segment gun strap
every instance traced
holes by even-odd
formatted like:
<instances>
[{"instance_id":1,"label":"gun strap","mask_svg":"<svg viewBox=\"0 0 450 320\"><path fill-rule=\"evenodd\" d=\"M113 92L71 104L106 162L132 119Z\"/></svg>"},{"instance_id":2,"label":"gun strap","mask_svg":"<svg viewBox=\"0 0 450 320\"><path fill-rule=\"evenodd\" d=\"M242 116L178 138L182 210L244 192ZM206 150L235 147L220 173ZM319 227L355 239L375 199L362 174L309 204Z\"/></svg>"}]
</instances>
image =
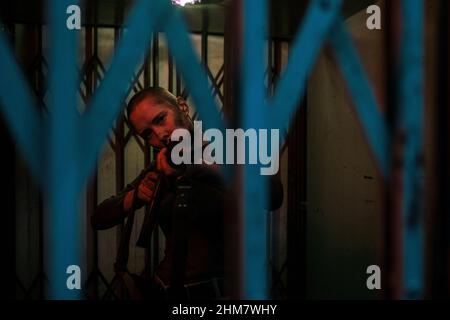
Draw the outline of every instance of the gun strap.
<instances>
[{"instance_id":1,"label":"gun strap","mask_svg":"<svg viewBox=\"0 0 450 320\"><path fill-rule=\"evenodd\" d=\"M129 246L130 238L134 222L135 213L133 209L129 214L126 223L122 230L120 237L119 247L117 252L116 261L114 264L114 268L116 272L123 272L127 271L127 266L129 255Z\"/></svg>"},{"instance_id":2,"label":"gun strap","mask_svg":"<svg viewBox=\"0 0 450 320\"><path fill-rule=\"evenodd\" d=\"M126 271L129 257L129 246L135 215L135 210L132 208L128 215L128 218L120 236L119 248L117 252L116 261L114 265L116 271ZM146 206L145 211L145 217L137 243L137 245L148 249L150 246L151 235L156 225L156 212L152 212L157 200L160 187L160 177L158 177L152 201L149 206ZM136 195L137 189L135 189L133 203L136 201L137 193Z\"/></svg>"},{"instance_id":3,"label":"gun strap","mask_svg":"<svg viewBox=\"0 0 450 320\"><path fill-rule=\"evenodd\" d=\"M161 177L161 173L158 177L155 188L151 203L146 207L144 221L137 241L136 245L143 248L150 248L151 240L151 236L156 225L157 212L153 209L156 207L159 200L159 192L160 194L162 175Z\"/></svg>"}]
</instances>

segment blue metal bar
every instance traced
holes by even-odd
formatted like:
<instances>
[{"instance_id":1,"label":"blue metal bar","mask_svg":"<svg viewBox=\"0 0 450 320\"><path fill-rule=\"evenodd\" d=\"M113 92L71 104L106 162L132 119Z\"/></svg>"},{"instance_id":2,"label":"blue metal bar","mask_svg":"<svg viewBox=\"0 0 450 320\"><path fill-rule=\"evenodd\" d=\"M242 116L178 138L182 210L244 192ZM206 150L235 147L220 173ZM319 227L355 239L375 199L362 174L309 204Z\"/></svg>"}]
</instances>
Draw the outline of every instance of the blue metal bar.
<instances>
[{"instance_id":1,"label":"blue metal bar","mask_svg":"<svg viewBox=\"0 0 450 320\"><path fill-rule=\"evenodd\" d=\"M313 0L309 6L301 26L293 43L290 53L290 57L284 73L280 79L274 95L271 100L269 106L270 111L271 127L283 129L289 126L290 119L295 111L305 90L308 75L312 68L324 41L325 41L331 27L339 15L342 0L331 1Z\"/></svg>"},{"instance_id":2,"label":"blue metal bar","mask_svg":"<svg viewBox=\"0 0 450 320\"><path fill-rule=\"evenodd\" d=\"M403 192L402 207L403 213L402 217L403 251L403 298L410 299L423 299L424 281L423 261L424 257L423 205L422 200L423 170L421 160L423 145L423 76L424 42L423 30L424 26L423 9L423 0L402 0L403 21L401 50L400 81L398 90L401 116L401 128L405 133L406 139L404 149Z\"/></svg>"},{"instance_id":3,"label":"blue metal bar","mask_svg":"<svg viewBox=\"0 0 450 320\"><path fill-rule=\"evenodd\" d=\"M45 232L46 236L45 247L47 276L49 280L48 297L52 299L77 299L81 297L80 290L69 290L66 284L67 277L66 268L71 265L81 266L81 252L80 239L81 219L78 208L83 180L79 174L78 167L80 156L78 147L81 143L78 139L79 123L80 118L76 109L76 97L78 84L76 64L76 30L69 30L66 26L66 8L78 2L73 0L51 0L50 5L50 20L51 39L49 75L49 90L51 94L49 99L50 113L47 136L48 154L47 168L48 180L44 182L48 206L45 218Z\"/></svg>"},{"instance_id":4,"label":"blue metal bar","mask_svg":"<svg viewBox=\"0 0 450 320\"><path fill-rule=\"evenodd\" d=\"M268 273L267 220L265 211L267 199L267 181L260 173L260 166L247 164L244 168L243 207L243 227L244 231L243 244L243 276L244 282L243 289L244 299L266 299L268 292L267 280ZM264 79L264 74L267 61L265 57L266 47L265 40L267 29L267 0L244 0L244 8L243 67L242 96L242 124L244 129L255 128L253 129L267 128L267 116L268 110L265 104L265 97L266 91Z\"/></svg>"},{"instance_id":5,"label":"blue metal bar","mask_svg":"<svg viewBox=\"0 0 450 320\"><path fill-rule=\"evenodd\" d=\"M164 29L170 53L177 65L177 83L178 81L178 75L182 74L186 86L189 91L199 115L199 119L202 120L203 131L209 128L216 128L223 132L226 126L220 115L220 110L213 98L208 82L207 73L205 69L194 49L190 39L188 30L178 10L172 8L166 18L166 23ZM231 183L231 168L225 165L221 168L226 183Z\"/></svg>"},{"instance_id":6,"label":"blue metal bar","mask_svg":"<svg viewBox=\"0 0 450 320\"><path fill-rule=\"evenodd\" d=\"M167 38L167 42L170 52L177 64L177 68L182 74L185 83L191 95L200 117L202 121L203 130L210 128L215 128L223 131L225 127L220 115L219 109L212 96L209 92L211 92L207 77L206 71L194 49L190 39L188 30L178 10L172 9L170 13L166 18L165 33Z\"/></svg>"},{"instance_id":7,"label":"blue metal bar","mask_svg":"<svg viewBox=\"0 0 450 320\"><path fill-rule=\"evenodd\" d=\"M333 31L330 35L330 41L333 46L339 66L347 83L354 102L355 109L377 163L384 178L387 179L389 171L389 153L388 142L389 144L388 130L383 115L378 107L370 84L356 50L348 33L345 24L342 19L337 19L333 27Z\"/></svg>"},{"instance_id":8,"label":"blue metal bar","mask_svg":"<svg viewBox=\"0 0 450 320\"><path fill-rule=\"evenodd\" d=\"M143 53L147 51L150 46L152 36L152 32L156 29L158 23L165 22L167 16L170 12L171 6L165 1L140 0L135 6L132 11L128 23L128 29L121 40L110 67L103 80L93 97L91 103L83 117L81 133L83 145L80 154L82 161L80 165L80 175L84 177L88 176L94 168L96 158L100 149L106 138L109 130L116 117L118 116L124 101L131 87L130 81L133 77L135 69L141 58Z\"/></svg>"},{"instance_id":9,"label":"blue metal bar","mask_svg":"<svg viewBox=\"0 0 450 320\"><path fill-rule=\"evenodd\" d=\"M1 65L0 80L0 108L7 123L10 131L31 171L38 181L42 181L44 176L43 164L44 162L42 122L32 91L28 85L26 80L15 59L12 51L8 44L2 32L0 32L0 61Z\"/></svg>"}]
</instances>

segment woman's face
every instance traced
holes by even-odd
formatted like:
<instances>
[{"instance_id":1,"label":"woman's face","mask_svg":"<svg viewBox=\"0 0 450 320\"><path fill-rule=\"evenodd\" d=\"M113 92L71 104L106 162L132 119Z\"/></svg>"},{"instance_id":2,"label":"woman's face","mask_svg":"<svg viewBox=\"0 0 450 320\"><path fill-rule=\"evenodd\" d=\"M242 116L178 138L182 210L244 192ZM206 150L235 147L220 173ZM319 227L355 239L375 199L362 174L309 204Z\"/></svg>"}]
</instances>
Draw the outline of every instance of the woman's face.
<instances>
[{"instance_id":1,"label":"woman's face","mask_svg":"<svg viewBox=\"0 0 450 320\"><path fill-rule=\"evenodd\" d=\"M136 105L130 116L131 123L138 134L153 147L159 148L163 148L167 146L170 140L171 135L174 130L178 128L186 128L185 121L183 121L183 114L179 111L169 106L165 103L158 103L156 99L152 97L147 97Z\"/></svg>"}]
</instances>

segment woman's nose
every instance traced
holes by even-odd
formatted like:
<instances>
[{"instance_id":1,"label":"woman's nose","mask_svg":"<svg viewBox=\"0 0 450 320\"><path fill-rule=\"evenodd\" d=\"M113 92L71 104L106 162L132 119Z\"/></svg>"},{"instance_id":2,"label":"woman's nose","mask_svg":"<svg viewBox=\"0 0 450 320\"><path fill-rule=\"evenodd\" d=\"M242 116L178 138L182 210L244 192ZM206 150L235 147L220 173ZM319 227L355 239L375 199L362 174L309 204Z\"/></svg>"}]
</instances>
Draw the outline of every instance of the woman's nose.
<instances>
[{"instance_id":1,"label":"woman's nose","mask_svg":"<svg viewBox=\"0 0 450 320\"><path fill-rule=\"evenodd\" d=\"M168 143L169 137L169 136L165 130L161 129L159 130L155 130L155 135L158 140L159 143L166 145Z\"/></svg>"}]
</instances>

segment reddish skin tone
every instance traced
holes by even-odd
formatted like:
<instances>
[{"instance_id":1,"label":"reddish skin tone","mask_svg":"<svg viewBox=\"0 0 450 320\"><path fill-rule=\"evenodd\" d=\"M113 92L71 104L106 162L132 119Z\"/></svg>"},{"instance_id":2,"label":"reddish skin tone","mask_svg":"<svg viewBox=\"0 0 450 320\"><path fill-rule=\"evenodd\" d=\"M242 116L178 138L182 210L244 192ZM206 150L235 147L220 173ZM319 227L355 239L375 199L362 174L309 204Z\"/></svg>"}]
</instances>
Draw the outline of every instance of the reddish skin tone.
<instances>
[{"instance_id":1,"label":"reddish skin tone","mask_svg":"<svg viewBox=\"0 0 450 320\"><path fill-rule=\"evenodd\" d=\"M177 120L177 116L176 111L165 104L158 104L153 97L148 97L136 105L130 116L130 120L137 133L152 146L162 149L157 155L156 164L157 170L161 173L167 176L178 176L181 172L173 168L168 164L167 157L167 150L166 146L173 131L178 128L185 128ZM131 209L133 205L133 200L135 196L139 199L147 203L151 201L158 174L154 172L149 172L138 186L138 188L127 193L124 199L124 210L127 211ZM183 101L179 101L181 109L185 112L187 109L187 104Z\"/></svg>"}]
</instances>

